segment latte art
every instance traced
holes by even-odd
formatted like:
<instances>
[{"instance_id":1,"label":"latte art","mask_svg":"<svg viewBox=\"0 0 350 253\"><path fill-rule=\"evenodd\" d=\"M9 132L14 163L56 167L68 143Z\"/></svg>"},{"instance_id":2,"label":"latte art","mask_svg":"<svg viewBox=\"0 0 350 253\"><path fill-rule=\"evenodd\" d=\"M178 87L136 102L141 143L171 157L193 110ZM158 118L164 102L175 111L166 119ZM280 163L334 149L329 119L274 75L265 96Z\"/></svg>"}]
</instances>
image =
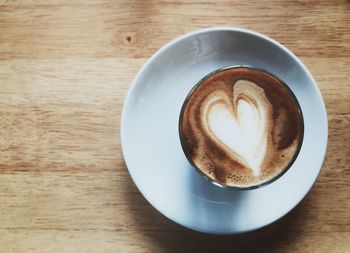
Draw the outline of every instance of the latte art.
<instances>
[{"instance_id":1,"label":"latte art","mask_svg":"<svg viewBox=\"0 0 350 253\"><path fill-rule=\"evenodd\" d=\"M294 157L300 143L302 135L302 121L296 102L291 96L288 90L275 78L264 72L242 67L224 70L206 79L193 91L183 109L182 121L180 127L183 147L188 157L197 168L208 177L225 185L240 187L248 187L261 184L275 177L285 170Z\"/></svg>"},{"instance_id":2,"label":"latte art","mask_svg":"<svg viewBox=\"0 0 350 253\"><path fill-rule=\"evenodd\" d=\"M236 84L231 98L224 93L219 93L212 98L204 107L205 114L202 117L202 125L206 127L209 135L219 145L229 150L235 158L238 161L251 169L255 175L259 175L260 171L260 167L266 154L267 142L267 129L269 125L271 113L269 109L268 102L263 90L250 81L243 80L239 80ZM231 108L231 103L228 103L233 96L233 104L234 108ZM235 108L237 110L231 110Z\"/></svg>"}]
</instances>

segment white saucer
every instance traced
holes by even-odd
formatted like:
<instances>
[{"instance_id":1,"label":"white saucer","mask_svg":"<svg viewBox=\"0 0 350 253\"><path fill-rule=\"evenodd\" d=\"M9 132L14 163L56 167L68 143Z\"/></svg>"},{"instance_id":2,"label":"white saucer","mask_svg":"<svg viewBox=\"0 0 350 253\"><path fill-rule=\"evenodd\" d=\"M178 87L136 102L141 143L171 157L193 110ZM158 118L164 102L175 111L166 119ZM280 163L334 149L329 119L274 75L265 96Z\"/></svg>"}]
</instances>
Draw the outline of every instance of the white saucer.
<instances>
[{"instance_id":1,"label":"white saucer","mask_svg":"<svg viewBox=\"0 0 350 253\"><path fill-rule=\"evenodd\" d=\"M130 173L139 190L156 209L170 219L193 230L217 234L232 234L255 230L276 221L295 207L309 191L318 176L326 151L328 130L325 106L318 88L310 73L298 58L282 45L268 37L251 31L234 28L212 28L193 32L177 38L156 52L145 64L135 78L127 96L123 110L121 124L121 140L124 157ZM253 190L241 191L220 188L203 179L190 165L181 148L178 131L178 123L181 106L190 89L203 77L210 72L219 68L233 65L247 65L267 70L279 77L289 85L299 101L304 117L304 139L300 153L294 164L281 178L267 186Z\"/></svg>"}]
</instances>

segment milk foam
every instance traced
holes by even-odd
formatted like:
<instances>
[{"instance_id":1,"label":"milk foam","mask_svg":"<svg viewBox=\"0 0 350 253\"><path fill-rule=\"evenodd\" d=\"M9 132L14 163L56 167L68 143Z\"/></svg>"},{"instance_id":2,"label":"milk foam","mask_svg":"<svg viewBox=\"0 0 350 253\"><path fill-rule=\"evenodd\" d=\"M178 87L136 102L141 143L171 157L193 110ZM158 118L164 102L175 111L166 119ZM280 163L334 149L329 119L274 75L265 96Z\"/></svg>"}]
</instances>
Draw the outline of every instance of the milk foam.
<instances>
[{"instance_id":1,"label":"milk foam","mask_svg":"<svg viewBox=\"0 0 350 253\"><path fill-rule=\"evenodd\" d=\"M250 81L241 80L236 83L234 91L233 104L236 108L231 108L224 93L219 93L212 97L207 103L205 107L205 114L207 125L211 135L219 142L225 145L235 156L237 160L253 170L253 173L258 177L261 165L264 159L267 147L268 108L261 103L266 100L263 90Z\"/></svg>"},{"instance_id":2,"label":"milk foam","mask_svg":"<svg viewBox=\"0 0 350 253\"><path fill-rule=\"evenodd\" d=\"M184 104L180 127L182 145L186 155L200 171L208 177L225 185L244 188L259 185L279 175L288 168L301 144L303 131L303 122L297 103L280 81L267 73L243 67L224 70L206 79L194 89L186 104Z\"/></svg>"}]
</instances>

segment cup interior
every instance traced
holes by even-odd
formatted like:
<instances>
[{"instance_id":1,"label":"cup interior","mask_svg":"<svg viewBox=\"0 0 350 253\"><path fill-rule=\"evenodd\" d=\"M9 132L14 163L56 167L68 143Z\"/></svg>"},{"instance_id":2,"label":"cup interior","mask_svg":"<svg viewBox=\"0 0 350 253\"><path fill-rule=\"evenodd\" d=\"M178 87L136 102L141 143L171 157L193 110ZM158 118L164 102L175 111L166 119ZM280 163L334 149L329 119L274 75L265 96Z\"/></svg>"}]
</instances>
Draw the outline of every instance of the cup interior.
<instances>
[{"instance_id":1,"label":"cup interior","mask_svg":"<svg viewBox=\"0 0 350 253\"><path fill-rule=\"evenodd\" d=\"M299 103L296 97L293 92L285 82L275 75L263 69L258 68L250 66L237 65L235 66L229 66L218 69L208 74L195 84L186 97L183 104L180 112L179 121L178 128L179 126L179 137L181 144L182 149L187 159L194 169L205 179L217 186L230 189L239 190L249 190L259 188L267 185L273 182L285 174L288 170L293 164L297 157L300 151L302 145L304 133L304 123L302 111ZM190 155L191 151L186 144L184 137L182 124L186 107L195 90L199 88L204 82L211 77L224 71L230 70L231 69L247 69L257 71L265 74L277 80L278 82L287 92L290 98L293 100L297 110L300 124L300 132L299 141L295 152L292 158L289 162L286 167L281 170L281 172L276 175L272 178L259 184L243 187L234 186L223 183L210 177L203 172L192 159Z\"/></svg>"}]
</instances>

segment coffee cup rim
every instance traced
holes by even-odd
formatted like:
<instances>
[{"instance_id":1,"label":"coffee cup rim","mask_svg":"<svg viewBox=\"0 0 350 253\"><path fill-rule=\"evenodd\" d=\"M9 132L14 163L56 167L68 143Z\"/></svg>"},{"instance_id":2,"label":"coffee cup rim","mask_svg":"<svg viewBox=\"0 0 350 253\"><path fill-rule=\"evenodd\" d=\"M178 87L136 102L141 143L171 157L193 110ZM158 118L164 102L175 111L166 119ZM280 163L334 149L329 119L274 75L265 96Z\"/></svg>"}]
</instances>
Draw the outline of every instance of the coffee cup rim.
<instances>
[{"instance_id":1,"label":"coffee cup rim","mask_svg":"<svg viewBox=\"0 0 350 253\"><path fill-rule=\"evenodd\" d=\"M250 190L261 188L270 184L274 182L283 176L292 166L296 160L299 155L302 145L304 137L304 119L301 107L297 98L294 93L291 89L282 79L268 71L262 68L255 67L247 65L232 65L228 66L222 67L211 72L206 75L195 84L188 93L182 105L180 112L178 124L179 137L182 149L188 161L201 177L213 184L221 188L241 191ZM217 74L224 71L238 68L249 69L264 73L276 79L287 91L294 101L297 106L297 109L300 120L300 140L298 144L297 148L292 158L286 167L279 173L274 177L260 184L245 187L241 187L229 185L220 182L207 176L203 171L199 169L195 163L193 162L185 145L183 140L183 136L181 128L182 123L183 119L183 115L188 102L193 93L204 81Z\"/></svg>"}]
</instances>

